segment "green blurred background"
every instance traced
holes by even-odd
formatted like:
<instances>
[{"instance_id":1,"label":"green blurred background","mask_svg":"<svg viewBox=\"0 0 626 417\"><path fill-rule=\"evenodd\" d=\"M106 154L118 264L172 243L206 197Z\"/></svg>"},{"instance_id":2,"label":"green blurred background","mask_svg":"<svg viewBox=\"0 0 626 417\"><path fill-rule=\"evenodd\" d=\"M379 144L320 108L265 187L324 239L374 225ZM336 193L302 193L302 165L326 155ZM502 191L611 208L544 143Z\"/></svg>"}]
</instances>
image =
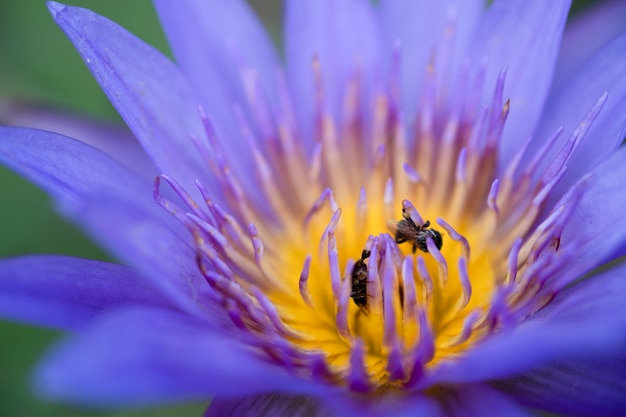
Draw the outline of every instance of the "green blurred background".
<instances>
[{"instance_id":1,"label":"green blurred background","mask_svg":"<svg viewBox=\"0 0 626 417\"><path fill-rule=\"evenodd\" d=\"M113 123L122 123L69 42L50 18L44 0L0 0L0 107L4 98L11 97L62 109ZM151 410L120 411L116 410L92 410L42 402L29 389L29 377L32 366L49 345L62 336L59 332L0 321L0 417L63 416L69 417L86 416L128 417L135 416L201 416L205 404L195 404ZM30 253L61 253L88 258L110 260L110 258L73 226L54 214L47 196L30 184L0 166L0 184L2 196L0 202L0 258ZM151 44L168 54L169 50L153 9L150 0L74 0L72 4L89 8L116 21ZM280 0L253 0L253 4L270 29L274 39L279 38L281 15ZM573 10L578 11L593 1L575 1Z\"/></svg>"}]
</instances>

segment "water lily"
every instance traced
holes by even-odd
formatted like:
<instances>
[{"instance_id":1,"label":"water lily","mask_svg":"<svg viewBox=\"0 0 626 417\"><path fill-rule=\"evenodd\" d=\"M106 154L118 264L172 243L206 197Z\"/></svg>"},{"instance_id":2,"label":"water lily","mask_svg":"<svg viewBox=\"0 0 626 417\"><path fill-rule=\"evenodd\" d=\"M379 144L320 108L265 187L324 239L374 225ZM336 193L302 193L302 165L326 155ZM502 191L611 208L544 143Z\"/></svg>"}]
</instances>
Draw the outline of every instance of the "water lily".
<instances>
[{"instance_id":1,"label":"water lily","mask_svg":"<svg viewBox=\"0 0 626 417\"><path fill-rule=\"evenodd\" d=\"M0 128L0 160L51 193L63 214L79 224L123 263L115 264L57 256L31 256L0 262L0 311L6 317L76 331L48 355L37 370L37 389L55 399L120 406L213 398L206 415L525 416L533 408L577 415L609 416L626 414L623 380L626 375L625 265L618 263L596 270L625 254L626 151L619 148L626 119L626 35L619 36L577 66L568 79L553 78L570 1L498 0L485 9L482 1L294 1L286 3L285 65L244 1L154 1L176 59L174 63L114 23L87 10L49 2L48 7L154 164L133 170L119 162L123 148L103 151L59 134L24 128Z\"/></svg>"}]
</instances>

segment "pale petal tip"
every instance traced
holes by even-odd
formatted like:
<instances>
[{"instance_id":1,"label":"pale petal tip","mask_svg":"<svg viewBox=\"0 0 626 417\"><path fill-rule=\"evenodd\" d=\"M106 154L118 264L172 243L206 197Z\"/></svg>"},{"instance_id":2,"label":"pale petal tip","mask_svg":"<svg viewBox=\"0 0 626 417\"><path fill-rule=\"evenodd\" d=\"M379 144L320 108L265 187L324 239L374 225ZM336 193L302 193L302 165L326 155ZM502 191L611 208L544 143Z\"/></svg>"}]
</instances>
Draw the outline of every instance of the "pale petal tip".
<instances>
[{"instance_id":1,"label":"pale petal tip","mask_svg":"<svg viewBox=\"0 0 626 417\"><path fill-rule=\"evenodd\" d=\"M66 9L66 6L60 3L53 1L49 1L46 3L49 10L54 17L59 13Z\"/></svg>"}]
</instances>

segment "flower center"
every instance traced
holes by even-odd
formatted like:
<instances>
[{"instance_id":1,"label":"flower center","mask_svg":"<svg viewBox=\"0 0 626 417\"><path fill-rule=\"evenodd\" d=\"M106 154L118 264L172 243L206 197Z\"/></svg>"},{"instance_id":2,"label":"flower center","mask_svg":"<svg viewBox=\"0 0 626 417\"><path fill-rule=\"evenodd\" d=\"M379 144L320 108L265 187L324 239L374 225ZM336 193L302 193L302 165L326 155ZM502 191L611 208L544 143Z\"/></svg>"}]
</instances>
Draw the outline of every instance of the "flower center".
<instances>
[{"instance_id":1,"label":"flower center","mask_svg":"<svg viewBox=\"0 0 626 417\"><path fill-rule=\"evenodd\" d=\"M558 253L560 232L573 204L561 204L537 226L546 196L564 172L564 158L558 158L538 181L534 172L540 157L521 167L523 149L504 173L497 170L497 146L510 106L502 97L504 71L496 84L492 105L481 112L464 102L448 106L435 101L432 73L415 122L406 122L392 95L382 94L375 101L371 122L365 123L360 111L362 102L356 77L346 90L342 116L330 115L318 102L316 142L307 147L300 144L295 128L284 115L290 114L288 94L281 90L284 108L271 112L258 99L261 95L253 79L248 85L252 107L261 115L274 116L266 121L240 119L255 165L256 190L245 189L232 172L226 156L222 155L210 122L201 111L209 144L195 138L199 150L205 155L220 183L220 203L199 183L199 190L207 205L201 207L172 179L164 175L156 182L155 199L183 221L195 238L198 266L236 326L268 359L285 365L295 373L340 384L357 391L414 385L426 370L463 353L484 338L542 307L552 295L546 278L571 255ZM159 193L159 180L166 180L188 205L186 209L178 208ZM256 128L259 123L271 129Z\"/></svg>"}]
</instances>

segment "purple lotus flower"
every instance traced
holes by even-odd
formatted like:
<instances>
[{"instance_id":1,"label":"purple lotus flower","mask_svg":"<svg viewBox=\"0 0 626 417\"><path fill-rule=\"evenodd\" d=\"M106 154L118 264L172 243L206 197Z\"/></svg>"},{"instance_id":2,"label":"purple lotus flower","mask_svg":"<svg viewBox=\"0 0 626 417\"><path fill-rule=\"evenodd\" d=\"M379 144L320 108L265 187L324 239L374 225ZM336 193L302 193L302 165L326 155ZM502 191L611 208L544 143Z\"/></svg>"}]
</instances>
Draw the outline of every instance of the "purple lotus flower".
<instances>
[{"instance_id":1,"label":"purple lotus flower","mask_svg":"<svg viewBox=\"0 0 626 417\"><path fill-rule=\"evenodd\" d=\"M138 169L119 146L105 152L59 134L24 128L0 129L0 160L51 193L62 213L80 225L127 266L58 256L32 256L0 262L0 311L5 317L77 331L45 358L37 373L37 388L48 397L89 403L130 405L214 398L205 416L309 415L340 416L524 416L532 408L585 416L626 416L626 278L626 266L620 263L597 269L626 254L626 150L619 149L626 117L626 35L618 36L592 56L571 54L554 76L569 0L497 0L485 11L482 1L425 1L295 0L286 2L285 69L264 31L243 1L154 1L176 57L177 65L109 20L86 10L48 2L49 8L153 162Z\"/></svg>"}]
</instances>

